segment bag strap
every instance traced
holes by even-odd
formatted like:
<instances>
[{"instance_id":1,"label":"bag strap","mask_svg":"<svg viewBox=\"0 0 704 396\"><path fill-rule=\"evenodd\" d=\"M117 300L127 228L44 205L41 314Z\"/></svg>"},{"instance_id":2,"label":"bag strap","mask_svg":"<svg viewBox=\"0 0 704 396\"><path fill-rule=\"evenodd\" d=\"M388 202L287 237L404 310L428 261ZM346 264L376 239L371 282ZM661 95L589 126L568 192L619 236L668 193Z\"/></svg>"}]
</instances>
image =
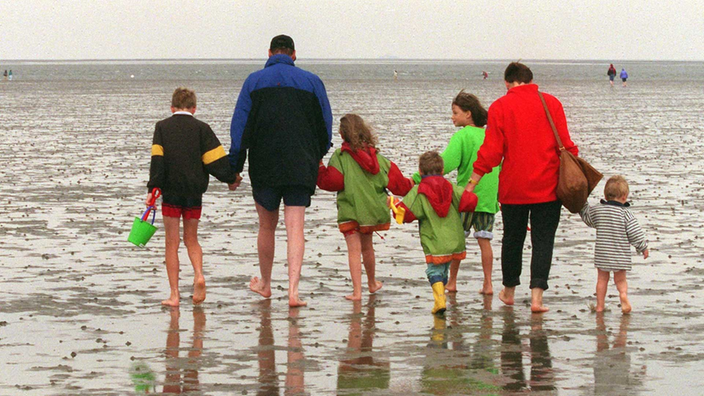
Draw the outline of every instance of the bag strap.
<instances>
[{"instance_id":1,"label":"bag strap","mask_svg":"<svg viewBox=\"0 0 704 396\"><path fill-rule=\"evenodd\" d=\"M538 93L546 114L551 127L553 131L559 147L559 150L565 150L557 131L552 117L550 113L545 100L544 97L540 91L538 91Z\"/></svg>"}]
</instances>

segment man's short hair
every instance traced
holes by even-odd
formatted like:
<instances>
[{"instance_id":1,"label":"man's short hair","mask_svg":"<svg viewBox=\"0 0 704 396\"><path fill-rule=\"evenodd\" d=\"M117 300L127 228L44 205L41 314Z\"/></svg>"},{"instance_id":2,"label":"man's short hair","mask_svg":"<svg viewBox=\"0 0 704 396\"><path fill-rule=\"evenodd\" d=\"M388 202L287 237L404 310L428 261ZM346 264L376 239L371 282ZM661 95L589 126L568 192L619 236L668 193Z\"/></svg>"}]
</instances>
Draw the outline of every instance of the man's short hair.
<instances>
[{"instance_id":1,"label":"man's short hair","mask_svg":"<svg viewBox=\"0 0 704 396\"><path fill-rule=\"evenodd\" d=\"M504 78L506 82L511 83L516 82L528 84L533 80L533 74L531 70L525 65L521 63L517 62L511 62L507 67L504 74Z\"/></svg>"},{"instance_id":2,"label":"man's short hair","mask_svg":"<svg viewBox=\"0 0 704 396\"><path fill-rule=\"evenodd\" d=\"M421 155L419 159L419 168L420 172L424 175L443 175L444 169L444 162L440 154L436 151L428 151Z\"/></svg>"},{"instance_id":3,"label":"man's short hair","mask_svg":"<svg viewBox=\"0 0 704 396\"><path fill-rule=\"evenodd\" d=\"M290 36L284 35L279 35L272 38L270 45L270 50L273 54L282 53L291 56L295 50L294 40Z\"/></svg>"},{"instance_id":4,"label":"man's short hair","mask_svg":"<svg viewBox=\"0 0 704 396\"><path fill-rule=\"evenodd\" d=\"M171 106L178 109L187 109L195 107L197 102L196 95L194 91L184 87L177 87L173 93L172 98L172 102Z\"/></svg>"},{"instance_id":5,"label":"man's short hair","mask_svg":"<svg viewBox=\"0 0 704 396\"><path fill-rule=\"evenodd\" d=\"M610 178L606 183L604 190L604 195L607 200L614 200L622 197L629 194L629 188L628 184L626 180L623 176L619 175L615 175Z\"/></svg>"}]
</instances>

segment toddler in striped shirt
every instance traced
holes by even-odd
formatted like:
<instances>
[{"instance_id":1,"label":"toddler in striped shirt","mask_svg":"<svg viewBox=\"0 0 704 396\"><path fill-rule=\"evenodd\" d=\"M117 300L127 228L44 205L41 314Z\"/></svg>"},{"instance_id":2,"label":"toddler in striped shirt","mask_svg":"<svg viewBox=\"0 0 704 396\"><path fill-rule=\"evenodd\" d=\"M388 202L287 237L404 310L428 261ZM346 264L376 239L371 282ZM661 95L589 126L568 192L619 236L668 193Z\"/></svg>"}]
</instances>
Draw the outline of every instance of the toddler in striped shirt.
<instances>
[{"instance_id":1,"label":"toddler in striped shirt","mask_svg":"<svg viewBox=\"0 0 704 396\"><path fill-rule=\"evenodd\" d=\"M610 272L614 272L614 282L619 292L622 312L627 315L632 308L627 296L627 289L626 272L631 270L631 257L630 246L633 245L637 251L647 259L649 255L648 245L645 235L638 222L628 208L630 206L627 201L629 193L628 184L624 177L618 175L612 177L607 181L604 191L605 197L599 204L590 206L587 202L580 212L581 219L590 227L596 228L595 264L598 274L596 289L597 300L596 309L597 313L604 311L606 293L610 276Z\"/></svg>"}]
</instances>

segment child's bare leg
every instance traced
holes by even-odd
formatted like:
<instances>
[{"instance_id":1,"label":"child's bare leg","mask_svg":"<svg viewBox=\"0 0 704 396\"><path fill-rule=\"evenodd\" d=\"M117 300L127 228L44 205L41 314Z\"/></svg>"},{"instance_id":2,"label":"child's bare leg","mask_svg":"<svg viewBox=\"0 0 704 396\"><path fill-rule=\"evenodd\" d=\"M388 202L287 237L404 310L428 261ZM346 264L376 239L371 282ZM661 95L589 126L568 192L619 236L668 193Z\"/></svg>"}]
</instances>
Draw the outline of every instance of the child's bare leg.
<instances>
[{"instance_id":1,"label":"child's bare leg","mask_svg":"<svg viewBox=\"0 0 704 396\"><path fill-rule=\"evenodd\" d=\"M607 291L608 286L608 282L610 278L610 272L597 269L598 273L598 276L596 288L596 297L597 301L596 308L596 312L599 313L603 312L605 309L605 298Z\"/></svg>"},{"instance_id":2,"label":"child's bare leg","mask_svg":"<svg viewBox=\"0 0 704 396\"><path fill-rule=\"evenodd\" d=\"M448 292L453 293L457 292L457 288L456 283L461 260L455 260L453 259L450 264L449 277L447 283L445 287Z\"/></svg>"},{"instance_id":3,"label":"child's bare leg","mask_svg":"<svg viewBox=\"0 0 704 396\"><path fill-rule=\"evenodd\" d=\"M285 206L284 211L285 223L287 234L287 251L289 284L289 307L296 307L305 306L308 304L300 300L298 291L305 245L304 232L305 206Z\"/></svg>"},{"instance_id":4,"label":"child's bare leg","mask_svg":"<svg viewBox=\"0 0 704 396\"><path fill-rule=\"evenodd\" d=\"M272 271L275 247L275 232L279 215L278 210L269 211L257 203L256 205L259 221L259 228L257 242L258 256L261 278L254 276L250 282L250 290L266 298L271 297L271 275Z\"/></svg>"},{"instance_id":5,"label":"child's bare leg","mask_svg":"<svg viewBox=\"0 0 704 396\"><path fill-rule=\"evenodd\" d=\"M205 299L206 295L206 287L205 280L202 269L203 263L203 258L202 249L198 241L197 234L199 219L183 219L184 228L183 239L187 249L190 260L194 270L194 280L193 303L198 304L202 303Z\"/></svg>"},{"instance_id":6,"label":"child's bare leg","mask_svg":"<svg viewBox=\"0 0 704 396\"><path fill-rule=\"evenodd\" d=\"M362 251L360 232L353 232L353 233L346 235L345 238L348 250L348 261L353 287L353 294L345 296L346 299L356 301L361 300L362 291L361 280L361 273L362 261L361 263Z\"/></svg>"},{"instance_id":7,"label":"child's bare leg","mask_svg":"<svg viewBox=\"0 0 704 396\"><path fill-rule=\"evenodd\" d=\"M499 293L499 294L498 298L507 305L514 305L515 287L508 287L504 286L504 287Z\"/></svg>"},{"instance_id":8,"label":"child's bare leg","mask_svg":"<svg viewBox=\"0 0 704 396\"><path fill-rule=\"evenodd\" d=\"M373 234L360 234L363 262L368 282L369 292L374 293L383 287L383 283L375 279L375 254L373 244Z\"/></svg>"},{"instance_id":9,"label":"child's bare leg","mask_svg":"<svg viewBox=\"0 0 704 396\"><path fill-rule=\"evenodd\" d=\"M621 308L623 313L627 314L631 312L632 308L627 296L627 288L626 271L614 271L614 281L618 290L621 303Z\"/></svg>"},{"instance_id":10,"label":"child's bare leg","mask_svg":"<svg viewBox=\"0 0 704 396\"><path fill-rule=\"evenodd\" d=\"M480 291L481 294L492 295L493 293L492 279L493 259L493 251L491 245L491 240L486 238L477 238L481 253L482 266L484 277L482 289Z\"/></svg>"},{"instance_id":11,"label":"child's bare leg","mask_svg":"<svg viewBox=\"0 0 704 396\"><path fill-rule=\"evenodd\" d=\"M175 307L179 306L179 298L180 298L178 286L179 282L179 263L178 250L180 242L180 237L179 233L180 229L180 218L164 216L163 218L165 233L165 257L167 274L170 288L170 297L166 300L162 301L163 305Z\"/></svg>"}]
</instances>

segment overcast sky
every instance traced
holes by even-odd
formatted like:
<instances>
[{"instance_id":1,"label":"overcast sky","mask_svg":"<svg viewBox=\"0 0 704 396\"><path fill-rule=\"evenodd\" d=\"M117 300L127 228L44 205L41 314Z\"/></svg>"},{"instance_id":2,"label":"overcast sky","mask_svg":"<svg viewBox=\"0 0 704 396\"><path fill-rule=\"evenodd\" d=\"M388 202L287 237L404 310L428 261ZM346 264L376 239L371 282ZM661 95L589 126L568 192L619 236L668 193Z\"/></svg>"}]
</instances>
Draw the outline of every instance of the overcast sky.
<instances>
[{"instance_id":1,"label":"overcast sky","mask_svg":"<svg viewBox=\"0 0 704 396\"><path fill-rule=\"evenodd\" d=\"M622 1L580 0L476 0L472 1L420 0L399 1L325 0L180 0L0 0L0 60L27 59L142 59L165 58L265 58L270 38L279 33L289 34L295 39L298 58L375 58L382 57L450 59L579 59L632 60L704 60L704 0L657 1L651 0Z\"/></svg>"}]
</instances>

